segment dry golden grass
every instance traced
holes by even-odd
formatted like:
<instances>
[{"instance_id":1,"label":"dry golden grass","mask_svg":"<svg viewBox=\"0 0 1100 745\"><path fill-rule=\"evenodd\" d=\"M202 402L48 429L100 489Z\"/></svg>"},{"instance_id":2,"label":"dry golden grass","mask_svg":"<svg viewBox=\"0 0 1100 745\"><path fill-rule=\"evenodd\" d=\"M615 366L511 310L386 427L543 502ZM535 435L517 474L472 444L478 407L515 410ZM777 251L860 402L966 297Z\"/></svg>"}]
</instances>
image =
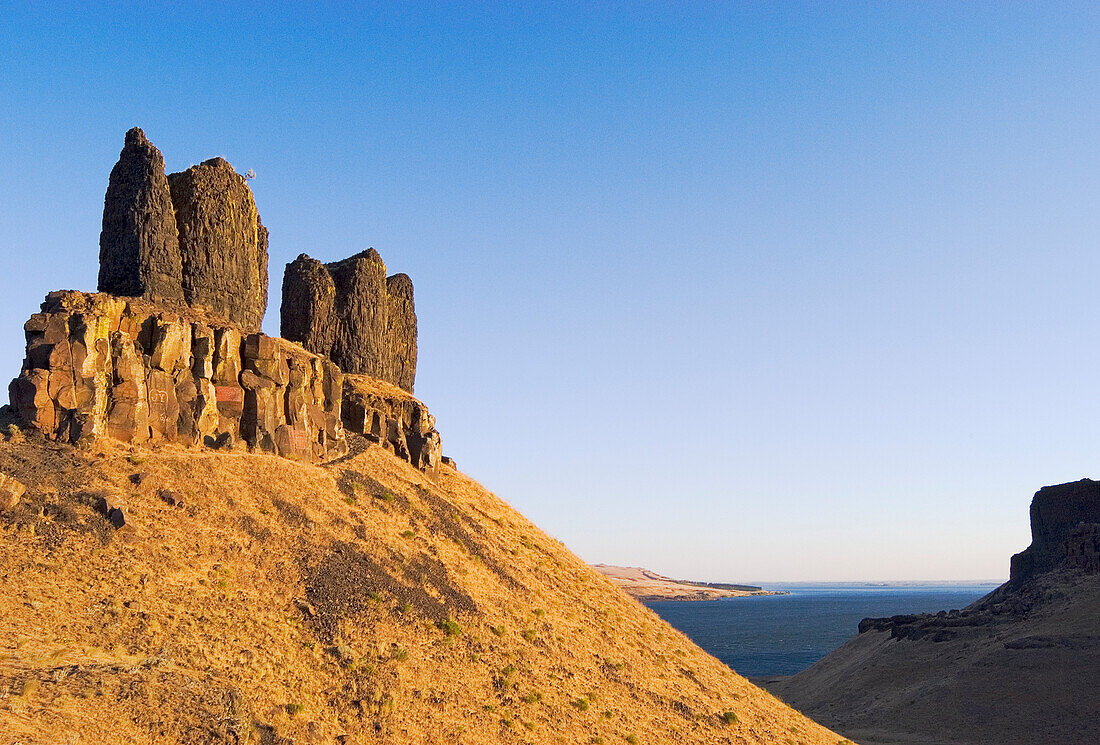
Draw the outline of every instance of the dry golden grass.
<instances>
[{"instance_id":1,"label":"dry golden grass","mask_svg":"<svg viewBox=\"0 0 1100 745\"><path fill-rule=\"evenodd\" d=\"M186 451L173 447L133 449L104 445L91 452L31 441L0 443L0 468L29 486L23 502L0 518L0 743L606 743L805 743L834 745L842 740L733 673L617 588L479 484L446 467L436 483L377 446L326 466L305 466L267 455ZM116 531L95 508L104 493L125 500L128 526Z\"/></svg>"}]
</instances>

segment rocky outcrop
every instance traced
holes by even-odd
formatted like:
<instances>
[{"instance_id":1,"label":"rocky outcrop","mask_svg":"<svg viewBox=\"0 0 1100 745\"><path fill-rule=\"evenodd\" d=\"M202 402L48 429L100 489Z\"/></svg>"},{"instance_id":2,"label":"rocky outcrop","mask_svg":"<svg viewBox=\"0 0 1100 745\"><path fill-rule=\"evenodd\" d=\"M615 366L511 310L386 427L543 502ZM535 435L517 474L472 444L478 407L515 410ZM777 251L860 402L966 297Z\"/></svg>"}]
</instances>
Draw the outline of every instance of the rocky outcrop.
<instances>
[{"instance_id":1,"label":"rocky outcrop","mask_svg":"<svg viewBox=\"0 0 1100 745\"><path fill-rule=\"evenodd\" d=\"M26 323L27 351L22 372L9 386L11 402L23 421L52 439L78 444L101 436L132 443L155 441L223 447L242 439L253 449L314 463L347 451L340 417L343 375L335 364L288 341L248 332L193 309L182 311L138 299L65 291L48 294L41 310Z\"/></svg>"},{"instance_id":2,"label":"rocky outcrop","mask_svg":"<svg viewBox=\"0 0 1100 745\"><path fill-rule=\"evenodd\" d=\"M362 435L368 440L376 443L429 474L435 474L442 460L440 435L435 429L435 420L424 404L397 386L369 376L349 374L344 375L342 417L346 430Z\"/></svg>"},{"instance_id":3,"label":"rocky outcrop","mask_svg":"<svg viewBox=\"0 0 1100 745\"><path fill-rule=\"evenodd\" d=\"M166 176L163 157L138 127L128 131L120 159L112 171L105 201L100 247L99 291L121 296L140 297L156 301L180 301L218 315L249 332L258 332L266 309L268 278L267 231L262 224L248 183L222 157L208 160L183 172Z\"/></svg>"},{"instance_id":4,"label":"rocky outcrop","mask_svg":"<svg viewBox=\"0 0 1100 745\"><path fill-rule=\"evenodd\" d=\"M1035 494L1030 509L1032 543L1028 548L1011 558L1010 582L1018 583L1063 565L1089 571L1100 571L1100 482L1086 479L1070 483L1044 487Z\"/></svg>"},{"instance_id":5,"label":"rocky outcrop","mask_svg":"<svg viewBox=\"0 0 1100 745\"><path fill-rule=\"evenodd\" d=\"M412 282L406 274L397 274L387 278L385 265L377 251L370 249L347 259L326 265L304 254L288 265L284 274L281 311L281 332L284 337L300 343L309 351L327 356L348 373L367 375L390 382L411 393L414 388L417 352L417 329Z\"/></svg>"},{"instance_id":6,"label":"rocky outcrop","mask_svg":"<svg viewBox=\"0 0 1100 745\"><path fill-rule=\"evenodd\" d=\"M171 174L168 179L177 222L182 263L182 289L186 301L193 306L208 308L250 332L258 331L266 310L268 278L268 234L260 219L252 193L245 180L223 158L213 158L179 173Z\"/></svg>"},{"instance_id":7,"label":"rocky outcrop","mask_svg":"<svg viewBox=\"0 0 1100 745\"><path fill-rule=\"evenodd\" d=\"M163 158L159 150L148 141L140 128L127 131L119 160L112 170L105 198L100 245L99 291L118 295L159 299L183 299L183 275L177 224Z\"/></svg>"}]
</instances>

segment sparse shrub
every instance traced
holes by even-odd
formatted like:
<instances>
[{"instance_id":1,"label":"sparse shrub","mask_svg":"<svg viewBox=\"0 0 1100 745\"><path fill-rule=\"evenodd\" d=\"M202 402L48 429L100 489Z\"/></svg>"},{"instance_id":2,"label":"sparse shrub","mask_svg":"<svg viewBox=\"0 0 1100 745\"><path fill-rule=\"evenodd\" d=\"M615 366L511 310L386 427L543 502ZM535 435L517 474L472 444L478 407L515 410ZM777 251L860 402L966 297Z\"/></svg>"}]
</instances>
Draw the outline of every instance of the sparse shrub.
<instances>
[{"instance_id":1,"label":"sparse shrub","mask_svg":"<svg viewBox=\"0 0 1100 745\"><path fill-rule=\"evenodd\" d=\"M410 529L407 529L400 534L402 538L410 539L416 536L414 531Z\"/></svg>"},{"instance_id":2,"label":"sparse shrub","mask_svg":"<svg viewBox=\"0 0 1100 745\"><path fill-rule=\"evenodd\" d=\"M531 721L526 721L520 720L523 727L529 731L535 731L535 723Z\"/></svg>"},{"instance_id":3,"label":"sparse shrub","mask_svg":"<svg viewBox=\"0 0 1100 745\"><path fill-rule=\"evenodd\" d=\"M726 711L719 716L726 725L738 723L738 718L735 712L731 711Z\"/></svg>"},{"instance_id":4,"label":"sparse shrub","mask_svg":"<svg viewBox=\"0 0 1100 745\"><path fill-rule=\"evenodd\" d=\"M384 502L391 502L396 499L395 495L391 492L387 490L377 495L377 498Z\"/></svg>"},{"instance_id":5,"label":"sparse shrub","mask_svg":"<svg viewBox=\"0 0 1100 745\"><path fill-rule=\"evenodd\" d=\"M632 745L636 745L638 743L638 739L636 735L632 734L625 735L625 740Z\"/></svg>"},{"instance_id":6,"label":"sparse shrub","mask_svg":"<svg viewBox=\"0 0 1100 745\"><path fill-rule=\"evenodd\" d=\"M543 697L541 693L536 691L537 692L531 692L523 696L522 699L525 703L532 704L541 701Z\"/></svg>"},{"instance_id":7,"label":"sparse shrub","mask_svg":"<svg viewBox=\"0 0 1100 745\"><path fill-rule=\"evenodd\" d=\"M587 698L581 697L583 698L578 698L571 701L571 705L575 708L580 711L586 711L589 709L590 703Z\"/></svg>"},{"instance_id":8,"label":"sparse shrub","mask_svg":"<svg viewBox=\"0 0 1100 745\"><path fill-rule=\"evenodd\" d=\"M355 496L348 495L343 498L345 502L349 505L353 506L357 504L357 500Z\"/></svg>"},{"instance_id":9,"label":"sparse shrub","mask_svg":"<svg viewBox=\"0 0 1100 745\"><path fill-rule=\"evenodd\" d=\"M147 462L148 458L143 456L135 455L127 455L127 461L132 465L138 466L143 464Z\"/></svg>"},{"instance_id":10,"label":"sparse shrub","mask_svg":"<svg viewBox=\"0 0 1100 745\"><path fill-rule=\"evenodd\" d=\"M458 623L450 619L443 620L437 624L447 637L454 637L462 634L462 628Z\"/></svg>"},{"instance_id":11,"label":"sparse shrub","mask_svg":"<svg viewBox=\"0 0 1100 745\"><path fill-rule=\"evenodd\" d=\"M413 609L411 604L406 602L397 608L398 612L402 613L407 615L411 613Z\"/></svg>"},{"instance_id":12,"label":"sparse shrub","mask_svg":"<svg viewBox=\"0 0 1100 745\"><path fill-rule=\"evenodd\" d=\"M395 647L391 652L391 659L398 661L403 661L407 660L409 655L407 650L400 647Z\"/></svg>"},{"instance_id":13,"label":"sparse shrub","mask_svg":"<svg viewBox=\"0 0 1100 745\"><path fill-rule=\"evenodd\" d=\"M613 716L613 712L610 710L605 710L602 714L602 716L606 719L610 720Z\"/></svg>"},{"instance_id":14,"label":"sparse shrub","mask_svg":"<svg viewBox=\"0 0 1100 745\"><path fill-rule=\"evenodd\" d=\"M524 629L521 633L521 635L526 641L531 642L535 641L537 635L535 629Z\"/></svg>"},{"instance_id":15,"label":"sparse shrub","mask_svg":"<svg viewBox=\"0 0 1100 745\"><path fill-rule=\"evenodd\" d=\"M382 601L382 597L379 593L371 591L373 592L368 593L368 599L372 602L378 603Z\"/></svg>"},{"instance_id":16,"label":"sparse shrub","mask_svg":"<svg viewBox=\"0 0 1100 745\"><path fill-rule=\"evenodd\" d=\"M501 719L501 723L504 727L508 728L512 728L513 724L513 719L505 717Z\"/></svg>"},{"instance_id":17,"label":"sparse shrub","mask_svg":"<svg viewBox=\"0 0 1100 745\"><path fill-rule=\"evenodd\" d=\"M543 617L546 613L544 609L540 608L536 608L532 611L536 617Z\"/></svg>"},{"instance_id":18,"label":"sparse shrub","mask_svg":"<svg viewBox=\"0 0 1100 745\"><path fill-rule=\"evenodd\" d=\"M304 710L304 705L300 703L287 703L285 706L286 711L289 716L293 717L300 713Z\"/></svg>"},{"instance_id":19,"label":"sparse shrub","mask_svg":"<svg viewBox=\"0 0 1100 745\"><path fill-rule=\"evenodd\" d=\"M505 628L503 624L499 626L490 626L490 631L495 635L499 637L503 636L505 632Z\"/></svg>"}]
</instances>

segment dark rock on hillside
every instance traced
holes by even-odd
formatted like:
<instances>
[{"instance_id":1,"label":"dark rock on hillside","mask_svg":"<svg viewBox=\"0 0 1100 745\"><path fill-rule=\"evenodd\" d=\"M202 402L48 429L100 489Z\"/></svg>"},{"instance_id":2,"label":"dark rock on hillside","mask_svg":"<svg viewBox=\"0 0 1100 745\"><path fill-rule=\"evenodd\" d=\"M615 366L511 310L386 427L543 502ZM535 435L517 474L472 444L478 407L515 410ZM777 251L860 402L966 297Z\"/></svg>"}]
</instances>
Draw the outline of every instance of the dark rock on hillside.
<instances>
[{"instance_id":1,"label":"dark rock on hillside","mask_svg":"<svg viewBox=\"0 0 1100 745\"><path fill-rule=\"evenodd\" d=\"M182 285L184 297L189 304L211 310L251 332L258 331L266 309L268 276L267 230L261 223L252 193L245 180L223 158L213 158L179 173L171 174L168 179L177 222L182 263Z\"/></svg>"},{"instance_id":2,"label":"dark rock on hillside","mask_svg":"<svg viewBox=\"0 0 1100 745\"><path fill-rule=\"evenodd\" d=\"M286 265L282 286L281 321L281 333L284 338L299 341L309 352L327 356L331 354L336 328L334 313L336 291L333 279L323 263L302 253L296 260Z\"/></svg>"},{"instance_id":3,"label":"dark rock on hillside","mask_svg":"<svg viewBox=\"0 0 1100 745\"><path fill-rule=\"evenodd\" d=\"M388 304L386 300L386 268L378 252L372 248L346 259L326 265L334 281L336 292L336 329L331 359L348 373L368 375L386 380L386 340Z\"/></svg>"},{"instance_id":4,"label":"dark rock on hillside","mask_svg":"<svg viewBox=\"0 0 1100 745\"><path fill-rule=\"evenodd\" d=\"M1100 482L1086 479L1075 482L1044 487L1034 495L1030 510L1032 542L1028 548L1011 558L1011 582L1017 583L1064 564L1091 571L1100 571Z\"/></svg>"},{"instance_id":5,"label":"dark rock on hillside","mask_svg":"<svg viewBox=\"0 0 1100 745\"><path fill-rule=\"evenodd\" d=\"M111 173L105 198L100 246L99 290L117 295L161 299L183 299L182 264L176 219L163 158L159 150L147 140L143 131L135 127L126 133L124 147Z\"/></svg>"},{"instance_id":6,"label":"dark rock on hillside","mask_svg":"<svg viewBox=\"0 0 1100 745\"><path fill-rule=\"evenodd\" d=\"M393 383L409 392L413 392L417 357L417 328L412 283L407 275L397 274L387 278L385 265L376 249L370 249L347 259L325 265L303 254L287 266L284 276L281 312L281 333L286 338L300 343L311 352L327 356L347 373L366 375Z\"/></svg>"},{"instance_id":7,"label":"dark rock on hillside","mask_svg":"<svg viewBox=\"0 0 1100 745\"><path fill-rule=\"evenodd\" d=\"M408 275L401 273L387 278L388 321L386 346L390 353L387 360L386 379L409 391L413 391L417 360L417 321L414 308L413 285Z\"/></svg>"}]
</instances>

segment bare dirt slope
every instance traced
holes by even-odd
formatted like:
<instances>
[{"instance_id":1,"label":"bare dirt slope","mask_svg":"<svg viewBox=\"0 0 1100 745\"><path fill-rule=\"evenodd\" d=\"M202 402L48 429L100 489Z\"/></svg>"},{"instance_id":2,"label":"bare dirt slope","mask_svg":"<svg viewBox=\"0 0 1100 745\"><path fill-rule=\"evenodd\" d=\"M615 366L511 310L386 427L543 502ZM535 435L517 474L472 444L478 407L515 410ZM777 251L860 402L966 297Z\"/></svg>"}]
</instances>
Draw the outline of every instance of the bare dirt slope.
<instances>
[{"instance_id":1,"label":"bare dirt slope","mask_svg":"<svg viewBox=\"0 0 1100 745\"><path fill-rule=\"evenodd\" d=\"M1100 575L1053 572L1036 578L1019 588L1005 586L955 616L909 617L914 620L891 626L882 618L882 630L867 630L808 669L788 679L768 683L770 689L811 716L866 745L1056 745L1100 742Z\"/></svg>"},{"instance_id":2,"label":"bare dirt slope","mask_svg":"<svg viewBox=\"0 0 1100 745\"><path fill-rule=\"evenodd\" d=\"M301 465L274 456L98 445L82 450L18 437L0 444L0 469L28 485L22 501L0 518L0 743L575 743L765 743L834 745L842 739L758 689L706 654L477 483L447 467L436 483L387 452L360 444L359 452L326 466ZM114 528L103 514L103 499L124 501L125 527Z\"/></svg>"}]
</instances>

